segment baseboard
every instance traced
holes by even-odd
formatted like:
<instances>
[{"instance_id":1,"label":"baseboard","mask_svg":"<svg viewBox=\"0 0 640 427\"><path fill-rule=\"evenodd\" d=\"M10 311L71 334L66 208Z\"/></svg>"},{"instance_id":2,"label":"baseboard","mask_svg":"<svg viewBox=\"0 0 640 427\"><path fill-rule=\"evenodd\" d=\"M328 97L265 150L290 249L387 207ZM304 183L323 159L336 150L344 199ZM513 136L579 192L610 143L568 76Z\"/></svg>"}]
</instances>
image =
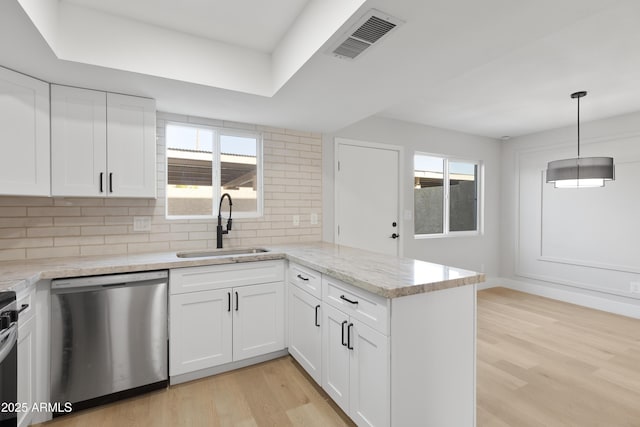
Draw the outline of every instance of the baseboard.
<instances>
[{"instance_id":1,"label":"baseboard","mask_svg":"<svg viewBox=\"0 0 640 427\"><path fill-rule=\"evenodd\" d=\"M485 281L476 285L477 289L477 290L490 289L488 288L499 287L505 287L504 282L505 279L497 277L488 277Z\"/></svg>"},{"instance_id":2,"label":"baseboard","mask_svg":"<svg viewBox=\"0 0 640 427\"><path fill-rule=\"evenodd\" d=\"M594 309L638 319L640 319L640 304L624 302L601 296L583 293L578 291L573 291L566 287L560 287L563 285L554 285L537 283L528 281L504 278L494 278L488 283L491 285L481 289L485 289L492 287L500 286L519 291L549 298ZM478 291L482 288L478 287Z\"/></svg>"}]
</instances>

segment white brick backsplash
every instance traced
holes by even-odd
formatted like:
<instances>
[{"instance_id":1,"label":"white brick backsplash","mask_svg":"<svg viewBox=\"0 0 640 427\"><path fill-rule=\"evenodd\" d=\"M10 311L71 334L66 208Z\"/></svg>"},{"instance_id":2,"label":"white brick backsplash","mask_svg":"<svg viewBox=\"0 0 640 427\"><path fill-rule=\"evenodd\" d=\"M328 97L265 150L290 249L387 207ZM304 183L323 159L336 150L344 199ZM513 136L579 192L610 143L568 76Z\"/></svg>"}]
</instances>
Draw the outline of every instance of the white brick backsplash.
<instances>
[{"instance_id":1,"label":"white brick backsplash","mask_svg":"<svg viewBox=\"0 0 640 427\"><path fill-rule=\"evenodd\" d=\"M53 217L58 216L81 216L81 207L27 207L27 216L34 217L45 217L49 216Z\"/></svg>"},{"instance_id":2,"label":"white brick backsplash","mask_svg":"<svg viewBox=\"0 0 640 427\"><path fill-rule=\"evenodd\" d=\"M26 216L27 208L25 207L0 207L0 217L17 217Z\"/></svg>"},{"instance_id":3,"label":"white brick backsplash","mask_svg":"<svg viewBox=\"0 0 640 427\"><path fill-rule=\"evenodd\" d=\"M24 249L0 249L0 261L17 260L21 260L26 258L26 250Z\"/></svg>"},{"instance_id":4,"label":"white brick backsplash","mask_svg":"<svg viewBox=\"0 0 640 427\"><path fill-rule=\"evenodd\" d=\"M224 247L255 246L302 241L321 240L322 232L321 225L310 225L310 213L317 213L319 222L322 214L321 183L322 136L316 133L158 112L156 117L157 129L157 199L32 197L0 196L0 261L75 256L90 256L162 251L173 251L215 248L217 219L165 219L165 185L166 179L164 127L167 121L182 122L234 129L258 131L263 133L264 217L249 219L234 219L233 230L223 237ZM133 216L147 216L151 218L151 232L133 232ZM300 215L300 226L292 227L292 215Z\"/></svg>"},{"instance_id":5,"label":"white brick backsplash","mask_svg":"<svg viewBox=\"0 0 640 427\"><path fill-rule=\"evenodd\" d=\"M80 246L70 246L68 247L34 248L26 250L26 257L29 259L56 258L75 256L80 256Z\"/></svg>"},{"instance_id":6,"label":"white brick backsplash","mask_svg":"<svg viewBox=\"0 0 640 427\"><path fill-rule=\"evenodd\" d=\"M109 255L115 255L127 253L127 244L122 244L112 245L106 244L104 245L89 245L81 247L81 255L84 256Z\"/></svg>"}]
</instances>

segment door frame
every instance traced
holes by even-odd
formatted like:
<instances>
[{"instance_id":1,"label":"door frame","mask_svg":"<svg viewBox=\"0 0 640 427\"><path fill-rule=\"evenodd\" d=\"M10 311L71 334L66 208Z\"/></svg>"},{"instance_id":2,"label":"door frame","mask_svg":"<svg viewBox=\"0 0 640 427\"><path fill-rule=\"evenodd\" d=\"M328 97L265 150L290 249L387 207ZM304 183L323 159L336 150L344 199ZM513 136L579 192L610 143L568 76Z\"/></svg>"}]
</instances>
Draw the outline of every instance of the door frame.
<instances>
[{"instance_id":1,"label":"door frame","mask_svg":"<svg viewBox=\"0 0 640 427\"><path fill-rule=\"evenodd\" d=\"M334 152L333 173L334 193L333 197L334 210L333 215L334 219L333 224L333 240L337 245L338 239L338 195L337 178L339 155L339 145L350 145L363 148L376 149L381 149L398 152L398 186L397 190L398 198L397 215L398 233L400 237L398 240L398 257L402 257L404 252L404 245L402 239L406 238L404 231L403 219L404 199L403 189L404 165L404 147L397 145L386 144L341 137L334 137Z\"/></svg>"}]
</instances>

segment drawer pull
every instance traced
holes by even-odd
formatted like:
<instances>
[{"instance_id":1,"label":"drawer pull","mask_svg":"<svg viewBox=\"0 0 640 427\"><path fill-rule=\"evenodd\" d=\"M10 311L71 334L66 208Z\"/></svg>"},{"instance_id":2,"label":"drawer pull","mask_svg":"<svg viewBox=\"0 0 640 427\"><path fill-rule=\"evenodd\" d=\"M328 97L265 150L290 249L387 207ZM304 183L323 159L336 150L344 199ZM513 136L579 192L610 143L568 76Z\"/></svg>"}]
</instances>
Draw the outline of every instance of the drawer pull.
<instances>
[{"instance_id":1,"label":"drawer pull","mask_svg":"<svg viewBox=\"0 0 640 427\"><path fill-rule=\"evenodd\" d=\"M345 343L345 339L344 341L345 335L344 326L349 322L347 321L346 320L342 322L342 333L341 342L343 346L348 346L348 343Z\"/></svg>"},{"instance_id":2,"label":"drawer pull","mask_svg":"<svg viewBox=\"0 0 640 427\"><path fill-rule=\"evenodd\" d=\"M304 281L309 281L309 278L307 278L303 276L300 274L298 274L297 277L298 278Z\"/></svg>"},{"instance_id":3,"label":"drawer pull","mask_svg":"<svg viewBox=\"0 0 640 427\"><path fill-rule=\"evenodd\" d=\"M351 334L352 328L354 325L353 323L349 323L347 331L347 347L349 350L353 350L354 349L351 342Z\"/></svg>"},{"instance_id":4,"label":"drawer pull","mask_svg":"<svg viewBox=\"0 0 640 427\"><path fill-rule=\"evenodd\" d=\"M316 305L315 310L315 325L316 327L320 327L320 324L318 322L318 312L320 308L320 305Z\"/></svg>"},{"instance_id":5,"label":"drawer pull","mask_svg":"<svg viewBox=\"0 0 640 427\"><path fill-rule=\"evenodd\" d=\"M29 306L29 304L22 304L20 309L18 310L18 314L19 314L26 310Z\"/></svg>"},{"instance_id":6,"label":"drawer pull","mask_svg":"<svg viewBox=\"0 0 640 427\"><path fill-rule=\"evenodd\" d=\"M341 299L351 304L358 304L358 301L354 301L349 299L344 296L346 295L341 295L340 298Z\"/></svg>"}]
</instances>

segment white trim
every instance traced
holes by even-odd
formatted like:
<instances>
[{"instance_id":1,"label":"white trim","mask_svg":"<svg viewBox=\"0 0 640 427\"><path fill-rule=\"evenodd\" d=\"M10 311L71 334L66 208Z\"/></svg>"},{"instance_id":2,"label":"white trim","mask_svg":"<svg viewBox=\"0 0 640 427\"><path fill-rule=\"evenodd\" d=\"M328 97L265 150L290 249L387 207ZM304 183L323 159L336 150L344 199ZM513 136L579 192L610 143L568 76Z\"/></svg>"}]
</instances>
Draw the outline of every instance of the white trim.
<instances>
[{"instance_id":1,"label":"white trim","mask_svg":"<svg viewBox=\"0 0 640 427\"><path fill-rule=\"evenodd\" d=\"M397 226L400 239L396 239L397 243L397 256L402 257L404 252L404 245L401 240L405 237L403 216L401 208L404 206L403 179L404 175L404 147L396 145L384 144L339 137L334 137L334 169L333 173L334 191L334 232L333 234L334 242L338 242L338 220L337 185L336 187L339 158L339 145L350 145L359 147L379 149L398 152L398 187Z\"/></svg>"},{"instance_id":2,"label":"white trim","mask_svg":"<svg viewBox=\"0 0 640 427\"><path fill-rule=\"evenodd\" d=\"M477 284L476 287L478 291L481 290L497 287L505 287L504 283L506 279L505 279L498 277L492 277L488 278L485 278L487 279L483 282Z\"/></svg>"},{"instance_id":3,"label":"white trim","mask_svg":"<svg viewBox=\"0 0 640 427\"><path fill-rule=\"evenodd\" d=\"M621 265L602 263L591 261L546 256L542 255L536 259L540 261L563 264L577 266L599 269L628 273L640 274L640 268L625 265Z\"/></svg>"},{"instance_id":4,"label":"white trim","mask_svg":"<svg viewBox=\"0 0 640 427\"><path fill-rule=\"evenodd\" d=\"M416 155L420 155L443 160L443 233L421 234L415 234L415 197L413 202L414 210L414 239L428 239L437 238L460 237L480 236L484 234L484 174L485 168L483 160L474 160L440 154L429 153L420 151L414 151L413 156L413 163L412 176L415 180L415 159ZM450 231L450 170L450 162L474 164L477 168L476 183L476 230Z\"/></svg>"},{"instance_id":5,"label":"white trim","mask_svg":"<svg viewBox=\"0 0 640 427\"><path fill-rule=\"evenodd\" d=\"M541 284L513 279L499 278L500 286L511 289L527 293L561 301L628 317L640 319L640 304L629 303L621 301L617 301L599 296L581 293L557 286L551 285Z\"/></svg>"}]
</instances>

